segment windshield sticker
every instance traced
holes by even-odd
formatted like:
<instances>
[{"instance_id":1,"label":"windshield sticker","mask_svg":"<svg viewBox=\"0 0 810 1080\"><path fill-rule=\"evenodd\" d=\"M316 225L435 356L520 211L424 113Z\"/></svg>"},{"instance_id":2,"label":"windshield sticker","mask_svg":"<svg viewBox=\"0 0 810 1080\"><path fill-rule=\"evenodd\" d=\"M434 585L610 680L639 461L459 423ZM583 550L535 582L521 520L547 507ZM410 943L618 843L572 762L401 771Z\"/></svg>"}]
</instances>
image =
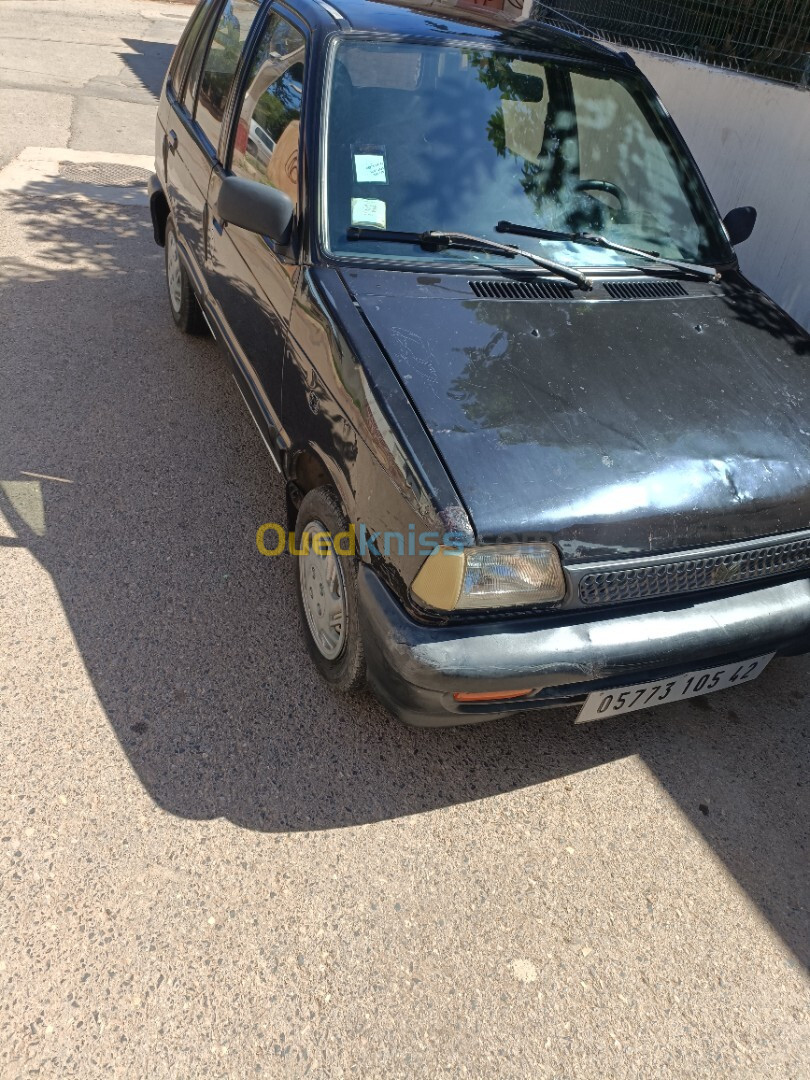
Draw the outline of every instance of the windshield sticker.
<instances>
[{"instance_id":1,"label":"windshield sticker","mask_svg":"<svg viewBox=\"0 0 810 1080\"><path fill-rule=\"evenodd\" d=\"M383 200L366 198L351 198L351 223L356 226L386 229L386 205Z\"/></svg>"},{"instance_id":2,"label":"windshield sticker","mask_svg":"<svg viewBox=\"0 0 810 1080\"><path fill-rule=\"evenodd\" d=\"M384 147L379 145L359 144L353 144L351 148L353 159L355 183L368 183L387 184L387 173Z\"/></svg>"}]
</instances>

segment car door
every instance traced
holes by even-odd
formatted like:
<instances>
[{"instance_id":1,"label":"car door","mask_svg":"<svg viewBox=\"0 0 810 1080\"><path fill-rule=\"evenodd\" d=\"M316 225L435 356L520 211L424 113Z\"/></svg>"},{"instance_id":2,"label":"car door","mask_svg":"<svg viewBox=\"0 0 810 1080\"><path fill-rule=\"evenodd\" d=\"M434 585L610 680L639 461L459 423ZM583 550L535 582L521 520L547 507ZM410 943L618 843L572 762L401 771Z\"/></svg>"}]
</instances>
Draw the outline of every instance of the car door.
<instances>
[{"instance_id":1,"label":"car door","mask_svg":"<svg viewBox=\"0 0 810 1080\"><path fill-rule=\"evenodd\" d=\"M211 287L210 303L214 316L222 325L242 372L247 379L271 429L282 432L282 373L287 329L299 267L292 250L278 247L268 238L219 220L212 208L208 229L208 276ZM226 174L277 188L289 196L297 208L299 199L298 164L306 47L305 30L271 8L245 70L235 108L228 167L217 165L211 176L208 203L214 209L221 185Z\"/></svg>"},{"instance_id":2,"label":"car door","mask_svg":"<svg viewBox=\"0 0 810 1080\"><path fill-rule=\"evenodd\" d=\"M226 0L217 4L198 40L185 80L181 97L174 99L170 125L165 135L165 169L168 201L173 215L186 261L198 292L204 293L205 233L207 218L206 197L211 171L216 160L227 103L242 51L260 7L260 0Z\"/></svg>"}]
</instances>

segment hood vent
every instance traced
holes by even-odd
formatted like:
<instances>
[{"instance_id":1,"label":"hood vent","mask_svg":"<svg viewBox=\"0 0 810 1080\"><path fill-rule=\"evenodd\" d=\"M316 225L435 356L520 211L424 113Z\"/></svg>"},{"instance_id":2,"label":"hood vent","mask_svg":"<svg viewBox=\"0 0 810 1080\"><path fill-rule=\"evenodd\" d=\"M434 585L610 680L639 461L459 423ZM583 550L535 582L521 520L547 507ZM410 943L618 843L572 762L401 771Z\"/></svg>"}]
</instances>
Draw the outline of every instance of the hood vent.
<instances>
[{"instance_id":1,"label":"hood vent","mask_svg":"<svg viewBox=\"0 0 810 1080\"><path fill-rule=\"evenodd\" d=\"M468 281L471 290L479 299L532 300L571 300L574 294L574 287L565 282L542 278L526 280L486 278ZM604 289L608 296L615 300L675 298L688 295L687 291L678 280L641 280L609 281L604 283Z\"/></svg>"},{"instance_id":2,"label":"hood vent","mask_svg":"<svg viewBox=\"0 0 810 1080\"><path fill-rule=\"evenodd\" d=\"M494 279L469 280L469 287L477 297L487 299L535 300L560 299L567 300L572 297L573 287L560 282L541 279L529 281Z\"/></svg>"},{"instance_id":3,"label":"hood vent","mask_svg":"<svg viewBox=\"0 0 810 1080\"><path fill-rule=\"evenodd\" d=\"M687 292L679 281L652 280L634 281L610 282L605 283L605 290L613 299L653 299L686 296Z\"/></svg>"}]
</instances>

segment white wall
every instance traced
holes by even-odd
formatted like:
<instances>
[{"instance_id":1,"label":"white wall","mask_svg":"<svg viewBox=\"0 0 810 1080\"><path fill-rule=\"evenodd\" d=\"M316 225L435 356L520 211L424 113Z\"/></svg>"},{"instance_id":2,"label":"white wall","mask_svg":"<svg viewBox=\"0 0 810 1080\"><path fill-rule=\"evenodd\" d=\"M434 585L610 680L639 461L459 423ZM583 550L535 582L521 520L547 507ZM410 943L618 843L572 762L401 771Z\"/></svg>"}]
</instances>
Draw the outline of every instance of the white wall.
<instances>
[{"instance_id":1,"label":"white wall","mask_svg":"<svg viewBox=\"0 0 810 1080\"><path fill-rule=\"evenodd\" d=\"M633 52L634 58L656 89L688 143L722 214L739 205L755 205L759 215L752 237L736 249L744 273L771 296L806 328L810 329L810 92L711 67L643 52Z\"/></svg>"}]
</instances>

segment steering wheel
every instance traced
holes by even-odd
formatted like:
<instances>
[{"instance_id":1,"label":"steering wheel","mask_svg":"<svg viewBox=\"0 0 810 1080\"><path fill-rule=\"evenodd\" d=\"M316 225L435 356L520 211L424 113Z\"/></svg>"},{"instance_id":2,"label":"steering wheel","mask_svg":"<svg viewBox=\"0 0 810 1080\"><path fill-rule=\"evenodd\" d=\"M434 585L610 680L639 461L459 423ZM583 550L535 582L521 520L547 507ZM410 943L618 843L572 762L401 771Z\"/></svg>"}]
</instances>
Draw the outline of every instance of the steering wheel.
<instances>
[{"instance_id":1,"label":"steering wheel","mask_svg":"<svg viewBox=\"0 0 810 1080\"><path fill-rule=\"evenodd\" d=\"M616 199L619 205L619 210L622 214L627 212L629 200L627 194L616 184L609 181L597 179L585 179L577 182L574 186L574 191L601 191L610 195Z\"/></svg>"}]
</instances>

